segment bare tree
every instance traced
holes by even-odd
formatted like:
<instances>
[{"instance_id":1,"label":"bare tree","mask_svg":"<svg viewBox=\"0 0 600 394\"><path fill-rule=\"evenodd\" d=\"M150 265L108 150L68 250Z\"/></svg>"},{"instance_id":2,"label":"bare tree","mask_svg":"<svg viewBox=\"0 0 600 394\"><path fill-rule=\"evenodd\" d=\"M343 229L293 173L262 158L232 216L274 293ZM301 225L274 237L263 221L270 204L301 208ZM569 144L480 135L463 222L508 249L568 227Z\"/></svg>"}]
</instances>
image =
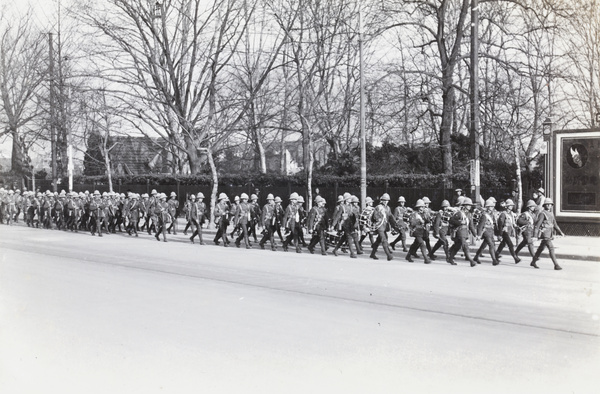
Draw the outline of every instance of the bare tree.
<instances>
[{"instance_id":1,"label":"bare tree","mask_svg":"<svg viewBox=\"0 0 600 394\"><path fill-rule=\"evenodd\" d=\"M31 10L21 17L15 18L10 13L2 12L0 18L0 91L2 102L2 111L5 117L5 125L0 132L0 136L9 135L12 139L12 169L17 173L24 175L30 171L30 159L28 153L28 147L39 138L42 131L36 121L41 112L38 97L40 87L46 77L46 54L45 37L33 27Z\"/></svg>"}]
</instances>

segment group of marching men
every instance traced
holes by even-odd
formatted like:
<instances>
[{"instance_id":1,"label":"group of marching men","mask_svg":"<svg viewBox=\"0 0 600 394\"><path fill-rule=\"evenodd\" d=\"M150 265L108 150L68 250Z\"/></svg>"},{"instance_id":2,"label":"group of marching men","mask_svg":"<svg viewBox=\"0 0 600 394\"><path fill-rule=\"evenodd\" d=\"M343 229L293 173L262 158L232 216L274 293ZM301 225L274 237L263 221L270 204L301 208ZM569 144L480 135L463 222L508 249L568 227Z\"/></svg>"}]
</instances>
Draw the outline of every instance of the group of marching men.
<instances>
[{"instance_id":1,"label":"group of marching men","mask_svg":"<svg viewBox=\"0 0 600 394\"><path fill-rule=\"evenodd\" d=\"M268 243L272 251L276 250L278 237L285 252L292 246L298 254L304 246L313 254L319 244L321 254L327 255L330 247L336 257L340 250L354 258L363 253L363 242L368 237L371 244L370 258L378 260L377 251L381 245L388 261L393 259L393 251L400 242L407 261L413 262L420 250L426 265L437 258L435 252L442 249L449 264L456 265L455 258L460 250L472 267L476 267L487 247L493 265L498 265L502 250L507 247L515 263L520 263L518 253L526 246L532 258L530 265L535 268L543 250L547 247L556 271L561 269L556 259L552 241L556 233L563 235L552 213L553 200L540 196L538 202L529 200L523 213L515 213L513 201L509 199L499 203L492 197L486 200L483 207L475 206L470 198L461 196L457 198L453 207L444 199L440 211L431 210L429 197L419 198L413 208L407 207L405 198L401 195L393 212L389 206L390 196L386 192L380 197L378 206L370 196L365 199L365 208L361 210L359 198L348 193L339 196L331 218L324 197L317 196L313 207L307 213L302 195L292 193L284 210L282 198L268 194L265 205L260 208L257 195L243 193L232 202L225 193L220 193L214 211L214 222L217 232L213 242L217 245L229 246L231 237L237 247L251 248L250 236L263 250ZM145 231L166 242L168 233L177 234L177 220L179 205L176 193L172 192L169 197L154 190L149 194L101 192L37 192L0 189L0 222L10 224L17 221L21 212L28 226L76 231L89 231L92 235L125 231L130 235L138 236L138 231ZM189 195L182 209L186 219L185 236L191 230L190 242L194 243L196 237L204 245L202 226L208 221L208 210L204 201L205 196L201 193ZM474 257L470 255L469 244L470 237L483 240ZM534 251L534 237L541 239L539 247ZM415 239L409 248L407 242L407 234ZM305 231L311 235L308 245L304 237ZM430 240L430 233L437 240L433 246ZM262 229L259 242L256 228ZM395 238L388 243L388 233Z\"/></svg>"}]
</instances>

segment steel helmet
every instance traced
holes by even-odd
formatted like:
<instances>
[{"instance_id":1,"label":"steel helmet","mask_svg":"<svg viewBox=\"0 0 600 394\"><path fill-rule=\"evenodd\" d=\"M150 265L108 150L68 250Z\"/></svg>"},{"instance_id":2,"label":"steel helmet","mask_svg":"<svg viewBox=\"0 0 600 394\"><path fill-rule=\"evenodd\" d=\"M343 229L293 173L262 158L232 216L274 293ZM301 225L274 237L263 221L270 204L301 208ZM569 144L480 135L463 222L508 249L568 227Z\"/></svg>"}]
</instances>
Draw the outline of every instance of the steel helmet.
<instances>
[{"instance_id":1,"label":"steel helmet","mask_svg":"<svg viewBox=\"0 0 600 394\"><path fill-rule=\"evenodd\" d=\"M406 200L404 196L401 196L399 197L397 202L399 203L402 202L406 202Z\"/></svg>"},{"instance_id":2,"label":"steel helmet","mask_svg":"<svg viewBox=\"0 0 600 394\"><path fill-rule=\"evenodd\" d=\"M462 205L468 205L472 206L473 204L472 200L470 199L472 198L467 197L466 196L462 202Z\"/></svg>"},{"instance_id":3,"label":"steel helmet","mask_svg":"<svg viewBox=\"0 0 600 394\"><path fill-rule=\"evenodd\" d=\"M486 209L488 207L495 207L495 201L494 201L490 198L485 201L485 205Z\"/></svg>"},{"instance_id":4,"label":"steel helmet","mask_svg":"<svg viewBox=\"0 0 600 394\"><path fill-rule=\"evenodd\" d=\"M96 189L93 193L93 195L100 195L100 192L97 190Z\"/></svg>"},{"instance_id":5,"label":"steel helmet","mask_svg":"<svg viewBox=\"0 0 600 394\"><path fill-rule=\"evenodd\" d=\"M508 199L505 201L505 205L508 206L513 206L515 205L513 201L510 199Z\"/></svg>"},{"instance_id":6,"label":"steel helmet","mask_svg":"<svg viewBox=\"0 0 600 394\"><path fill-rule=\"evenodd\" d=\"M443 208L450 207L450 204L448 200L443 200L441 204L442 209Z\"/></svg>"},{"instance_id":7,"label":"steel helmet","mask_svg":"<svg viewBox=\"0 0 600 394\"><path fill-rule=\"evenodd\" d=\"M317 204L320 203L325 203L326 201L323 197L319 196L318 195L315 199L315 201Z\"/></svg>"},{"instance_id":8,"label":"steel helmet","mask_svg":"<svg viewBox=\"0 0 600 394\"><path fill-rule=\"evenodd\" d=\"M278 196L276 196L274 200L275 203L281 203L282 201L282 199Z\"/></svg>"},{"instance_id":9,"label":"steel helmet","mask_svg":"<svg viewBox=\"0 0 600 394\"><path fill-rule=\"evenodd\" d=\"M176 197L177 196L175 192L174 191L170 193L170 197Z\"/></svg>"},{"instance_id":10,"label":"steel helmet","mask_svg":"<svg viewBox=\"0 0 600 394\"><path fill-rule=\"evenodd\" d=\"M462 196L459 196L457 199L457 204L458 206L462 205L466 197Z\"/></svg>"},{"instance_id":11,"label":"steel helmet","mask_svg":"<svg viewBox=\"0 0 600 394\"><path fill-rule=\"evenodd\" d=\"M551 198L545 198L543 205L554 205L554 204Z\"/></svg>"},{"instance_id":12,"label":"steel helmet","mask_svg":"<svg viewBox=\"0 0 600 394\"><path fill-rule=\"evenodd\" d=\"M294 192L290 195L289 199L292 200L297 200L299 196L298 193Z\"/></svg>"},{"instance_id":13,"label":"steel helmet","mask_svg":"<svg viewBox=\"0 0 600 394\"><path fill-rule=\"evenodd\" d=\"M245 199L246 200L250 199L249 198L249 197L246 193L242 193L240 196L240 199L243 200Z\"/></svg>"},{"instance_id":14,"label":"steel helmet","mask_svg":"<svg viewBox=\"0 0 600 394\"><path fill-rule=\"evenodd\" d=\"M416 201L415 208L425 207L425 204L423 200L421 199L419 199Z\"/></svg>"},{"instance_id":15,"label":"steel helmet","mask_svg":"<svg viewBox=\"0 0 600 394\"><path fill-rule=\"evenodd\" d=\"M251 200L257 200L258 198L259 197L255 194L251 194L250 199Z\"/></svg>"},{"instance_id":16,"label":"steel helmet","mask_svg":"<svg viewBox=\"0 0 600 394\"><path fill-rule=\"evenodd\" d=\"M143 193L141 197L144 198L149 198L149 197L148 193Z\"/></svg>"},{"instance_id":17,"label":"steel helmet","mask_svg":"<svg viewBox=\"0 0 600 394\"><path fill-rule=\"evenodd\" d=\"M492 195L488 200L492 201L495 205L497 201Z\"/></svg>"},{"instance_id":18,"label":"steel helmet","mask_svg":"<svg viewBox=\"0 0 600 394\"><path fill-rule=\"evenodd\" d=\"M358 197L353 195L351 201L353 203L359 203L360 201Z\"/></svg>"},{"instance_id":19,"label":"steel helmet","mask_svg":"<svg viewBox=\"0 0 600 394\"><path fill-rule=\"evenodd\" d=\"M239 202L240 201L240 197L239 196L235 196L234 198L234 202Z\"/></svg>"},{"instance_id":20,"label":"steel helmet","mask_svg":"<svg viewBox=\"0 0 600 394\"><path fill-rule=\"evenodd\" d=\"M299 195L297 201L300 203L304 203L305 201L302 195Z\"/></svg>"},{"instance_id":21,"label":"steel helmet","mask_svg":"<svg viewBox=\"0 0 600 394\"><path fill-rule=\"evenodd\" d=\"M368 204L372 203L371 204L374 202L372 198L370 197L366 197L365 203Z\"/></svg>"},{"instance_id":22,"label":"steel helmet","mask_svg":"<svg viewBox=\"0 0 600 394\"><path fill-rule=\"evenodd\" d=\"M427 197L426 196L422 198L423 202L426 204L432 203L431 202L431 200Z\"/></svg>"},{"instance_id":23,"label":"steel helmet","mask_svg":"<svg viewBox=\"0 0 600 394\"><path fill-rule=\"evenodd\" d=\"M270 193L268 194L266 199L269 200L274 200L274 198L273 194Z\"/></svg>"},{"instance_id":24,"label":"steel helmet","mask_svg":"<svg viewBox=\"0 0 600 394\"><path fill-rule=\"evenodd\" d=\"M341 195L339 195L337 199L336 203L339 203L344 201L344 197Z\"/></svg>"},{"instance_id":25,"label":"steel helmet","mask_svg":"<svg viewBox=\"0 0 600 394\"><path fill-rule=\"evenodd\" d=\"M347 199L351 198L351 194L347 192L346 191L343 195L344 200L348 200Z\"/></svg>"},{"instance_id":26,"label":"steel helmet","mask_svg":"<svg viewBox=\"0 0 600 394\"><path fill-rule=\"evenodd\" d=\"M526 207L528 208L533 207L537 207L537 205L534 200L529 200L527 203Z\"/></svg>"},{"instance_id":27,"label":"steel helmet","mask_svg":"<svg viewBox=\"0 0 600 394\"><path fill-rule=\"evenodd\" d=\"M389 201L390 199L390 197L388 193L384 193L380 198L380 200L385 201Z\"/></svg>"},{"instance_id":28,"label":"steel helmet","mask_svg":"<svg viewBox=\"0 0 600 394\"><path fill-rule=\"evenodd\" d=\"M201 192L197 192L199 193L195 196L200 199L200 198L204 199L205 197L203 193Z\"/></svg>"},{"instance_id":29,"label":"steel helmet","mask_svg":"<svg viewBox=\"0 0 600 394\"><path fill-rule=\"evenodd\" d=\"M226 194L222 192L222 193L219 194L218 200L228 200L228 198Z\"/></svg>"},{"instance_id":30,"label":"steel helmet","mask_svg":"<svg viewBox=\"0 0 600 394\"><path fill-rule=\"evenodd\" d=\"M189 199L194 200L196 199L196 195L192 193L189 197Z\"/></svg>"},{"instance_id":31,"label":"steel helmet","mask_svg":"<svg viewBox=\"0 0 600 394\"><path fill-rule=\"evenodd\" d=\"M151 191L151 195L155 195L158 194L156 190L157 189L154 189Z\"/></svg>"}]
</instances>

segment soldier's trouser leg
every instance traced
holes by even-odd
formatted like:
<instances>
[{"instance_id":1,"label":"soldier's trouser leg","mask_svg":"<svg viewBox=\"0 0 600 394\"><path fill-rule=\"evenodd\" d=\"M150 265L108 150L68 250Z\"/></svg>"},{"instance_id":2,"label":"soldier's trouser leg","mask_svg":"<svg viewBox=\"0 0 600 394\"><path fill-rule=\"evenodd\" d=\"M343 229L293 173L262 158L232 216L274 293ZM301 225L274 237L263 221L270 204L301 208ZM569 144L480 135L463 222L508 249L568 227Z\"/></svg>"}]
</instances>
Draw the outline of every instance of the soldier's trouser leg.
<instances>
[{"instance_id":1,"label":"soldier's trouser leg","mask_svg":"<svg viewBox=\"0 0 600 394\"><path fill-rule=\"evenodd\" d=\"M377 250L382 241L382 236L381 232L377 231L378 235L375 241L375 242L372 243L372 250L370 256L371 257L375 257Z\"/></svg>"},{"instance_id":2,"label":"soldier's trouser leg","mask_svg":"<svg viewBox=\"0 0 600 394\"><path fill-rule=\"evenodd\" d=\"M511 238L507 232L503 232L502 237L502 242L507 246L512 257L516 260L518 259L515 253L514 245Z\"/></svg>"},{"instance_id":3,"label":"soldier's trouser leg","mask_svg":"<svg viewBox=\"0 0 600 394\"><path fill-rule=\"evenodd\" d=\"M408 254L413 256L416 255L417 250L418 250L423 242L422 238L420 236L416 236L414 239L414 240L409 249Z\"/></svg>"},{"instance_id":4,"label":"soldier's trouser leg","mask_svg":"<svg viewBox=\"0 0 600 394\"><path fill-rule=\"evenodd\" d=\"M432 248L431 246L429 232L427 232L423 238L426 249L425 249L427 253L423 253L423 257L425 257L430 253L431 253Z\"/></svg>"},{"instance_id":5,"label":"soldier's trouser leg","mask_svg":"<svg viewBox=\"0 0 600 394\"><path fill-rule=\"evenodd\" d=\"M533 238L529 232L527 231L526 231L522 233L523 237L515 252L516 255L518 255L519 251L523 249L526 245L532 258L535 254L533 243Z\"/></svg>"},{"instance_id":6,"label":"soldier's trouser leg","mask_svg":"<svg viewBox=\"0 0 600 394\"><path fill-rule=\"evenodd\" d=\"M259 244L261 247L264 247L264 245L272 236L272 231L270 228L270 226L269 226L265 228L265 230L263 236L260 241ZM271 243L272 244L273 244L272 240Z\"/></svg>"}]
</instances>

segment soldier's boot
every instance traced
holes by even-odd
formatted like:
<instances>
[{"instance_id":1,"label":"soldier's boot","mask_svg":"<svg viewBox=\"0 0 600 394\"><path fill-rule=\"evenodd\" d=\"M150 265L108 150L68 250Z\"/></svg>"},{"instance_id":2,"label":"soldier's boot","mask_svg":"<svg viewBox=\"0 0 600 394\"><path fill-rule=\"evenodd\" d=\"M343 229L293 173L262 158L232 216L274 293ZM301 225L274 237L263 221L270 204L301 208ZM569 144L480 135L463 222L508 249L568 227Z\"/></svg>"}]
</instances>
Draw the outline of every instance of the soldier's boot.
<instances>
[{"instance_id":1,"label":"soldier's boot","mask_svg":"<svg viewBox=\"0 0 600 394\"><path fill-rule=\"evenodd\" d=\"M554 270L562 270L562 267L558 264L557 259L555 255L554 248L553 246L549 246L549 254L554 265Z\"/></svg>"},{"instance_id":2,"label":"soldier's boot","mask_svg":"<svg viewBox=\"0 0 600 394\"><path fill-rule=\"evenodd\" d=\"M405 258L408 262L414 262L410 253L408 253Z\"/></svg>"}]
</instances>

